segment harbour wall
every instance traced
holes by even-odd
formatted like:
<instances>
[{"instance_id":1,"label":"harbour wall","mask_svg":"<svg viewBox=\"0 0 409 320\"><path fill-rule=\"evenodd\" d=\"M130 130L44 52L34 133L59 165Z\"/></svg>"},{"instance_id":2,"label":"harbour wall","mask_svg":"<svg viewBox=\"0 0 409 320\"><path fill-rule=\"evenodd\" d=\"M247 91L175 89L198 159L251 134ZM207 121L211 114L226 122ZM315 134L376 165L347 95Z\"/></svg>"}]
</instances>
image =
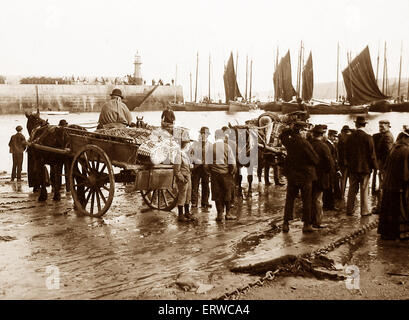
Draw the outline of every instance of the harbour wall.
<instances>
[{"instance_id":1,"label":"harbour wall","mask_svg":"<svg viewBox=\"0 0 409 320\"><path fill-rule=\"evenodd\" d=\"M131 108L139 104L143 97L154 88L153 86L117 85L44 85L25 84L11 85L5 84L0 86L0 114L10 114L36 110L38 105L40 111L45 110L79 112L96 112L100 111L102 106L110 97L109 95L114 88L120 88L124 97L124 102ZM182 86L158 86L137 110L163 110L168 102L183 102L183 90Z\"/></svg>"}]
</instances>

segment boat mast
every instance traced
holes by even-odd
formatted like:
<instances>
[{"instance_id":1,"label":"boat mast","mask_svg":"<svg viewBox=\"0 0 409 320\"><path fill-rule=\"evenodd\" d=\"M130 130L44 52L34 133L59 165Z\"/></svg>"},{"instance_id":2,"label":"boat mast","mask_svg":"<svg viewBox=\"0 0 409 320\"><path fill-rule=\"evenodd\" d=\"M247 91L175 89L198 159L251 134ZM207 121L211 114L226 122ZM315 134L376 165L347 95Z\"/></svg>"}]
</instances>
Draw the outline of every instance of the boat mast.
<instances>
[{"instance_id":1,"label":"boat mast","mask_svg":"<svg viewBox=\"0 0 409 320\"><path fill-rule=\"evenodd\" d=\"M338 96L339 98L339 41L337 44L337 74L336 79L337 77L336 92L336 99L337 103L339 101Z\"/></svg>"},{"instance_id":2,"label":"boat mast","mask_svg":"<svg viewBox=\"0 0 409 320\"><path fill-rule=\"evenodd\" d=\"M376 77L376 82L378 85L378 78L379 62L379 41L378 44L378 51L377 62Z\"/></svg>"},{"instance_id":3,"label":"boat mast","mask_svg":"<svg viewBox=\"0 0 409 320\"><path fill-rule=\"evenodd\" d=\"M400 57L399 74L398 85L398 89L397 96L399 100L400 98L400 92L401 78L401 74L402 58L403 42L402 40L401 43L401 53Z\"/></svg>"},{"instance_id":4,"label":"boat mast","mask_svg":"<svg viewBox=\"0 0 409 320\"><path fill-rule=\"evenodd\" d=\"M246 82L245 97L246 102L248 98L248 91L247 93L248 85L248 55L246 55Z\"/></svg>"},{"instance_id":5,"label":"boat mast","mask_svg":"<svg viewBox=\"0 0 409 320\"><path fill-rule=\"evenodd\" d=\"M275 70L274 74L277 71L278 66L279 50L279 46L277 46L276 62L275 63ZM275 97L275 101L278 101L278 93L276 92L277 88L274 87L275 92L274 93ZM274 75L273 76L273 84L274 82ZM278 81L278 78L277 79Z\"/></svg>"},{"instance_id":6,"label":"boat mast","mask_svg":"<svg viewBox=\"0 0 409 320\"><path fill-rule=\"evenodd\" d=\"M250 81L249 96L249 102L251 102L252 94L252 68L253 62L251 59L250 68Z\"/></svg>"},{"instance_id":7,"label":"boat mast","mask_svg":"<svg viewBox=\"0 0 409 320\"><path fill-rule=\"evenodd\" d=\"M386 73L386 42L385 40L384 53L384 61L383 74L382 91L385 95L386 94L385 91L386 77L385 79Z\"/></svg>"},{"instance_id":8,"label":"boat mast","mask_svg":"<svg viewBox=\"0 0 409 320\"><path fill-rule=\"evenodd\" d=\"M192 74L190 71L190 101L192 101Z\"/></svg>"},{"instance_id":9,"label":"boat mast","mask_svg":"<svg viewBox=\"0 0 409 320\"><path fill-rule=\"evenodd\" d=\"M175 89L174 87L175 91L174 98L174 103L176 103L177 91L176 87L177 75L177 65L176 63L175 78L174 85Z\"/></svg>"},{"instance_id":10,"label":"boat mast","mask_svg":"<svg viewBox=\"0 0 409 320\"><path fill-rule=\"evenodd\" d=\"M298 99L299 95L299 83L300 67L301 50L301 46L300 48L298 58L297 68L297 72L296 87L296 96Z\"/></svg>"},{"instance_id":11,"label":"boat mast","mask_svg":"<svg viewBox=\"0 0 409 320\"><path fill-rule=\"evenodd\" d=\"M199 56L197 51L197 57L196 72L196 76L195 91L195 103L197 100L197 90L198 74L198 64Z\"/></svg>"},{"instance_id":12,"label":"boat mast","mask_svg":"<svg viewBox=\"0 0 409 320\"><path fill-rule=\"evenodd\" d=\"M235 86L234 93L234 98L238 97L237 96L237 90L238 82L237 84L238 78L238 52L237 50L236 57L236 62L235 77L236 82L234 88Z\"/></svg>"},{"instance_id":13,"label":"boat mast","mask_svg":"<svg viewBox=\"0 0 409 320\"><path fill-rule=\"evenodd\" d=\"M211 91L210 93L211 88L210 90L211 76L211 56L209 52L209 76L208 91L208 100L210 103L210 97Z\"/></svg>"},{"instance_id":14,"label":"boat mast","mask_svg":"<svg viewBox=\"0 0 409 320\"><path fill-rule=\"evenodd\" d=\"M351 52L349 52L348 54L347 52L347 57L349 69L350 81L351 98L351 101L349 101L352 106L353 94L354 96L353 91L352 72L351 63L352 61Z\"/></svg>"}]
</instances>

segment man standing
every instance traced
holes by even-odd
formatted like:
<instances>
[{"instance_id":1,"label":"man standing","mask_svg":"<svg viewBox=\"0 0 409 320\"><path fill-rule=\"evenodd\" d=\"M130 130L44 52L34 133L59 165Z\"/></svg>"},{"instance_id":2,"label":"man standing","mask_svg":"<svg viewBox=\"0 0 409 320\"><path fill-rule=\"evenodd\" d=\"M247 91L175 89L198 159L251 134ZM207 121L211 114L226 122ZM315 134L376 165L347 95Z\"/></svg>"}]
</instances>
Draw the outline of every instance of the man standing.
<instances>
[{"instance_id":1,"label":"man standing","mask_svg":"<svg viewBox=\"0 0 409 320\"><path fill-rule=\"evenodd\" d=\"M341 199L344 200L344 197L347 179L348 179L348 175L346 159L346 143L347 139L350 135L352 133L351 130L348 125L344 125L339 136L339 139L337 147L338 151L338 163L341 174Z\"/></svg>"},{"instance_id":2,"label":"man standing","mask_svg":"<svg viewBox=\"0 0 409 320\"><path fill-rule=\"evenodd\" d=\"M373 212L374 213L379 213L380 207L380 201L382 198L382 185L384 180L386 160L393 146L394 141L394 137L390 131L390 122L387 120L380 120L379 123L379 133L374 134L373 137L374 144L377 161L379 169L379 183L380 189L377 195L377 205ZM374 170L374 174L375 186L373 183L373 188L372 192L374 192L376 188L376 177L378 171Z\"/></svg>"},{"instance_id":3,"label":"man standing","mask_svg":"<svg viewBox=\"0 0 409 320\"><path fill-rule=\"evenodd\" d=\"M330 178L328 187L324 190L323 195L323 206L324 210L338 210L335 206L335 199L340 197L340 193L339 180L337 175L338 167L337 158L338 160L338 153L336 143L337 131L330 129L328 132L328 137L325 142L329 148L332 159L334 165L331 170L330 174Z\"/></svg>"},{"instance_id":4,"label":"man standing","mask_svg":"<svg viewBox=\"0 0 409 320\"><path fill-rule=\"evenodd\" d=\"M171 106L169 103L167 106L167 109L163 111L161 117L161 121L162 127L167 126L173 126L175 121L175 115L173 111L171 110Z\"/></svg>"},{"instance_id":5,"label":"man standing","mask_svg":"<svg viewBox=\"0 0 409 320\"><path fill-rule=\"evenodd\" d=\"M132 116L129 110L126 105L122 101L123 97L120 89L114 89L110 95L111 96L111 100L104 104L101 110L99 118L99 128L124 128L132 125Z\"/></svg>"},{"instance_id":6,"label":"man standing","mask_svg":"<svg viewBox=\"0 0 409 320\"><path fill-rule=\"evenodd\" d=\"M14 181L15 178L17 178L17 181L21 181L21 175L23 159L23 153L26 148L27 144L26 140L24 136L21 132L23 128L20 125L16 127L16 129L17 133L12 136L9 142L10 152L11 153L12 153L13 162L11 178L11 181Z\"/></svg>"},{"instance_id":7,"label":"man standing","mask_svg":"<svg viewBox=\"0 0 409 320\"><path fill-rule=\"evenodd\" d=\"M303 232L311 232L315 230L311 227L311 212L312 190L312 182L317 179L315 168L319 161L318 156L309 142L305 139L307 122L298 121L293 124L291 128L284 130L280 136L280 138L287 151L287 156L284 165L284 173L287 177L288 182L287 189L284 213L283 232L289 232L289 221L293 219L294 201L300 189L301 191L302 200L303 206Z\"/></svg>"},{"instance_id":8,"label":"man standing","mask_svg":"<svg viewBox=\"0 0 409 320\"><path fill-rule=\"evenodd\" d=\"M234 184L233 175L236 169L236 160L230 146L224 141L225 137L225 133L221 129L215 130L215 141L212 152L213 158L212 164L209 165L211 177L211 186L212 200L215 201L217 212L217 216L216 221L223 221L224 210L226 212L225 219L228 220L232 220L236 219L236 216L230 214L232 195L232 188L234 188Z\"/></svg>"},{"instance_id":9,"label":"man standing","mask_svg":"<svg viewBox=\"0 0 409 320\"><path fill-rule=\"evenodd\" d=\"M205 163L209 164L212 160L212 152L211 148L212 144L208 141L208 137L210 134L208 127L202 127L199 132L200 134L198 141L193 142L189 153L192 160L193 165L192 176L192 194L191 198L192 202L192 207L198 207L198 194L199 184L201 184L201 208L211 208L211 205L209 203L209 196L210 192L209 187L209 183L210 177L209 173L205 168Z\"/></svg>"},{"instance_id":10,"label":"man standing","mask_svg":"<svg viewBox=\"0 0 409 320\"><path fill-rule=\"evenodd\" d=\"M361 216L365 216L371 214L368 208L369 184L370 173L375 169L377 169L377 163L374 145L372 137L364 131L367 122L364 116L358 116L355 121L356 131L350 135L346 143L346 158L350 181L350 185L348 193L346 215L353 215L356 196L360 189Z\"/></svg>"},{"instance_id":11,"label":"man standing","mask_svg":"<svg viewBox=\"0 0 409 320\"><path fill-rule=\"evenodd\" d=\"M312 130L312 136L311 144L314 150L317 154L319 158L319 162L317 166L316 165L317 180L312 182L312 220L311 218L313 227L318 228L325 227L321 224L323 216L323 210L322 201L323 191L329 189L331 184L331 175L334 169L334 161L329 148L327 144L323 142L325 129L320 125L316 125Z\"/></svg>"}]
</instances>

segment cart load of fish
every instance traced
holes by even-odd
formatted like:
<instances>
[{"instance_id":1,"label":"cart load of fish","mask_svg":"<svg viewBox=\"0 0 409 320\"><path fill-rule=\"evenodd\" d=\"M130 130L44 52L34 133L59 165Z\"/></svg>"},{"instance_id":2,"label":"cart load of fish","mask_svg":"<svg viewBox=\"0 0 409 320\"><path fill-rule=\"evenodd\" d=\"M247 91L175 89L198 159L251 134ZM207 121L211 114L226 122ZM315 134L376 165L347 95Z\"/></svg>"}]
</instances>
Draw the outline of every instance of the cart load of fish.
<instances>
[{"instance_id":1,"label":"cart load of fish","mask_svg":"<svg viewBox=\"0 0 409 320\"><path fill-rule=\"evenodd\" d=\"M171 164L179 147L177 136L171 134L166 130L159 127L150 127L146 128L121 128L99 129L96 132L106 135L124 138L128 139L132 143L138 145L138 162L142 164L152 164L156 165L161 164Z\"/></svg>"}]
</instances>

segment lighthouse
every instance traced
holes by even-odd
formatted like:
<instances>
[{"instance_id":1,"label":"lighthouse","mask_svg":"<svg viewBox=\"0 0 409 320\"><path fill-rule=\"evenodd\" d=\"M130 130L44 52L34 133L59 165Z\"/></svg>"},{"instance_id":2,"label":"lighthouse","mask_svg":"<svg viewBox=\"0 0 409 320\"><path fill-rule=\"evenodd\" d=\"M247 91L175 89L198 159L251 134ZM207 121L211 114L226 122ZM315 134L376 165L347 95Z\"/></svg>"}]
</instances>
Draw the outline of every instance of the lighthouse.
<instances>
[{"instance_id":1,"label":"lighthouse","mask_svg":"<svg viewBox=\"0 0 409 320\"><path fill-rule=\"evenodd\" d=\"M143 81L141 71L141 63L142 65L141 59L141 55L140 57L138 50L137 52L134 59L134 76L136 83L136 85L142 85Z\"/></svg>"}]
</instances>

